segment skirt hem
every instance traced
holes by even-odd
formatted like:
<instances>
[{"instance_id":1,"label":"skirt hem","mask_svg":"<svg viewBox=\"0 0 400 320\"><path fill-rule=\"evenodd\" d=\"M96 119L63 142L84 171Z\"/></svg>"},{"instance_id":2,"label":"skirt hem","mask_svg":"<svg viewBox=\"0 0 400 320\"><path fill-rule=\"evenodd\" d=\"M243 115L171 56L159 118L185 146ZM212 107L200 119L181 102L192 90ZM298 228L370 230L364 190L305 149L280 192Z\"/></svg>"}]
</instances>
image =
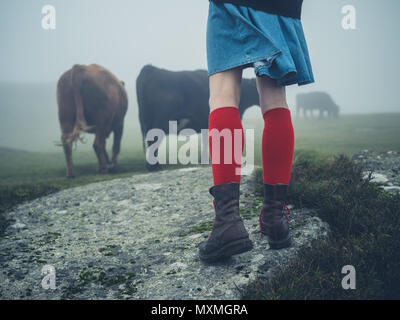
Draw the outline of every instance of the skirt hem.
<instances>
[{"instance_id":1,"label":"skirt hem","mask_svg":"<svg viewBox=\"0 0 400 320\"><path fill-rule=\"evenodd\" d=\"M267 76L278 81L278 86L286 86L298 84L300 86L310 84L315 82L314 79L309 78L301 79L302 80L296 79L297 70L293 69L289 69L285 70L278 76L273 76L269 69L276 57L277 53L274 54L266 56L268 57L263 56L259 58L246 59L238 63L220 67L208 72L208 76L211 76L217 73L241 67L245 69L253 66L254 63L265 60L270 62L269 66L262 66L259 70L255 70L256 76ZM288 75L292 74L292 76Z\"/></svg>"}]
</instances>

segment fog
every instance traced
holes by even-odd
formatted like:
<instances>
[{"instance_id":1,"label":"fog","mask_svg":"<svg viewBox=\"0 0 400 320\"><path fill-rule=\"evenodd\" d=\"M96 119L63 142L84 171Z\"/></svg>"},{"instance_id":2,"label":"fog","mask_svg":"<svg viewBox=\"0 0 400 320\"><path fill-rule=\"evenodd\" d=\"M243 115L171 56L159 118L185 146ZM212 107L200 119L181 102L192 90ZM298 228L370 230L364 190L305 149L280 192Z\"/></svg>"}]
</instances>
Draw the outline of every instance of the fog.
<instances>
[{"instance_id":1,"label":"fog","mask_svg":"<svg viewBox=\"0 0 400 320\"><path fill-rule=\"evenodd\" d=\"M84 64L97 63L109 69L126 83L129 95L129 111L127 119L137 126L135 80L141 68L148 63L171 70L206 69L206 26L208 10L208 0L139 1L135 0L17 0L0 0L0 41L1 45L0 74L0 146L12 146L38 149L33 139L40 140L40 135L45 133L49 141L59 139L55 85L60 75L76 63ZM400 69L398 54L400 47L398 34L400 9L400 1L396 0L328 0L305 0L303 7L303 25L309 47L316 83L302 87L292 86L288 87L288 101L293 104L296 93L318 90L328 91L344 113L400 112L398 100L399 85L398 76ZM357 30L344 30L341 25L343 6L351 4L357 9ZM44 30L41 25L43 5L52 4L56 10L56 30ZM248 68L245 73L245 77L254 77L253 70ZM249 116L258 116L257 110L252 109Z\"/></svg>"}]
</instances>

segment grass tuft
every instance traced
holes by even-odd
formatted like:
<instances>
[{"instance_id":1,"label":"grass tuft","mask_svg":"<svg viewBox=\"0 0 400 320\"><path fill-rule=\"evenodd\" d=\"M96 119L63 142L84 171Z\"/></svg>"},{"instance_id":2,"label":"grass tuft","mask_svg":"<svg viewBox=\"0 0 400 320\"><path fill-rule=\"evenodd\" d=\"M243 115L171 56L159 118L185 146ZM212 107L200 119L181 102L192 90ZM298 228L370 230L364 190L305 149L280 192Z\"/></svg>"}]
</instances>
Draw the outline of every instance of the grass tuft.
<instances>
[{"instance_id":1,"label":"grass tuft","mask_svg":"<svg viewBox=\"0 0 400 320\"><path fill-rule=\"evenodd\" d=\"M318 216L329 224L332 232L330 239L314 243L312 249L303 249L296 260L291 263L288 268L270 282L258 280L251 284L243 295L243 299L400 299L400 196L387 193L371 182L362 178L363 166L356 166L346 155L340 155L330 159L314 152L308 153L297 153L293 166L291 182L288 193L288 202L298 207L305 207L315 209ZM340 284L344 276L341 272L344 265L353 265L356 270L356 290L344 290ZM255 176L259 180L256 192L262 193L262 174L255 172Z\"/></svg>"}]
</instances>

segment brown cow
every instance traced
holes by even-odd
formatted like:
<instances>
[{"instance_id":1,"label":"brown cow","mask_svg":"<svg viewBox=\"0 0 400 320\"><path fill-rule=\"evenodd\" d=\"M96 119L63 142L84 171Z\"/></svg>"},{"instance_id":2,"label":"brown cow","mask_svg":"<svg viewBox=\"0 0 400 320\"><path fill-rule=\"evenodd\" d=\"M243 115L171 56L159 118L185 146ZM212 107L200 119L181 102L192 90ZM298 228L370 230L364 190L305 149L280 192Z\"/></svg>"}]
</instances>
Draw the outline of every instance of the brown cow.
<instances>
[{"instance_id":1,"label":"brown cow","mask_svg":"<svg viewBox=\"0 0 400 320\"><path fill-rule=\"evenodd\" d=\"M58 112L60 125L62 133L61 139L66 158L67 166L67 177L76 177L72 161L72 144L79 139L82 132L95 133L95 138L93 146L99 162L99 172L103 173L107 173L109 169L113 169L116 167L123 130L123 122L127 109L128 101L126 92L123 83L119 80L110 72L104 68L98 65L93 64L88 66L82 65L75 65L61 76L58 82L57 91ZM106 139L113 130L114 135L113 152L111 163L109 160L106 150Z\"/></svg>"}]
</instances>

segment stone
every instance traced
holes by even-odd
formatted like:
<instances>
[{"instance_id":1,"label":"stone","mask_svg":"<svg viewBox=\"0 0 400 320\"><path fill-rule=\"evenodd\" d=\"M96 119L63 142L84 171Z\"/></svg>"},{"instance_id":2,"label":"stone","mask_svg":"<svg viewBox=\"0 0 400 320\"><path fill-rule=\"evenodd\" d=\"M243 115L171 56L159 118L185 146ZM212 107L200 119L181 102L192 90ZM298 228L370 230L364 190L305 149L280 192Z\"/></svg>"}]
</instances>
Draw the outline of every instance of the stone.
<instances>
[{"instance_id":1,"label":"stone","mask_svg":"<svg viewBox=\"0 0 400 320\"><path fill-rule=\"evenodd\" d=\"M266 238L261 236L259 230L258 215L262 199L254 193L254 182L250 176L242 176L240 205L244 222L254 244L253 250L214 265L201 262L198 257L198 245L208 237L214 217L212 198L208 191L212 184L212 171L210 166L202 166L134 175L128 178L110 180L64 190L15 207L12 212L5 213L6 218L12 217L16 223L5 230L4 236L0 238L1 257L0 262L0 298L5 299L23 298L29 299L239 299L242 290L258 277L271 278L297 256L300 249L310 247L313 241L326 239L329 235L329 226L314 215L313 211L291 207L290 222L293 243L292 247L277 251L270 250ZM43 278L42 269L46 264L55 267L56 290L44 290L41 284ZM29 270L25 274L15 270Z\"/></svg>"},{"instance_id":2,"label":"stone","mask_svg":"<svg viewBox=\"0 0 400 320\"><path fill-rule=\"evenodd\" d=\"M384 184L388 183L389 180L386 175L378 173L372 173L370 182L376 183L379 184ZM365 172L363 178L366 179L367 179L369 175L369 173Z\"/></svg>"},{"instance_id":3,"label":"stone","mask_svg":"<svg viewBox=\"0 0 400 320\"><path fill-rule=\"evenodd\" d=\"M381 188L390 193L395 194L400 194L400 157L398 152L392 150L385 152L362 151L353 155L352 160L357 164L362 166L363 172L363 178L367 179L370 172L372 172L372 182L379 184Z\"/></svg>"},{"instance_id":4,"label":"stone","mask_svg":"<svg viewBox=\"0 0 400 320\"><path fill-rule=\"evenodd\" d=\"M383 186L382 188L386 191L391 192L395 192L400 193L400 187L394 186Z\"/></svg>"},{"instance_id":5,"label":"stone","mask_svg":"<svg viewBox=\"0 0 400 320\"><path fill-rule=\"evenodd\" d=\"M9 226L9 227L13 229L18 229L16 230L21 229L27 228L26 227L26 225L18 222L18 223L13 224Z\"/></svg>"}]
</instances>

